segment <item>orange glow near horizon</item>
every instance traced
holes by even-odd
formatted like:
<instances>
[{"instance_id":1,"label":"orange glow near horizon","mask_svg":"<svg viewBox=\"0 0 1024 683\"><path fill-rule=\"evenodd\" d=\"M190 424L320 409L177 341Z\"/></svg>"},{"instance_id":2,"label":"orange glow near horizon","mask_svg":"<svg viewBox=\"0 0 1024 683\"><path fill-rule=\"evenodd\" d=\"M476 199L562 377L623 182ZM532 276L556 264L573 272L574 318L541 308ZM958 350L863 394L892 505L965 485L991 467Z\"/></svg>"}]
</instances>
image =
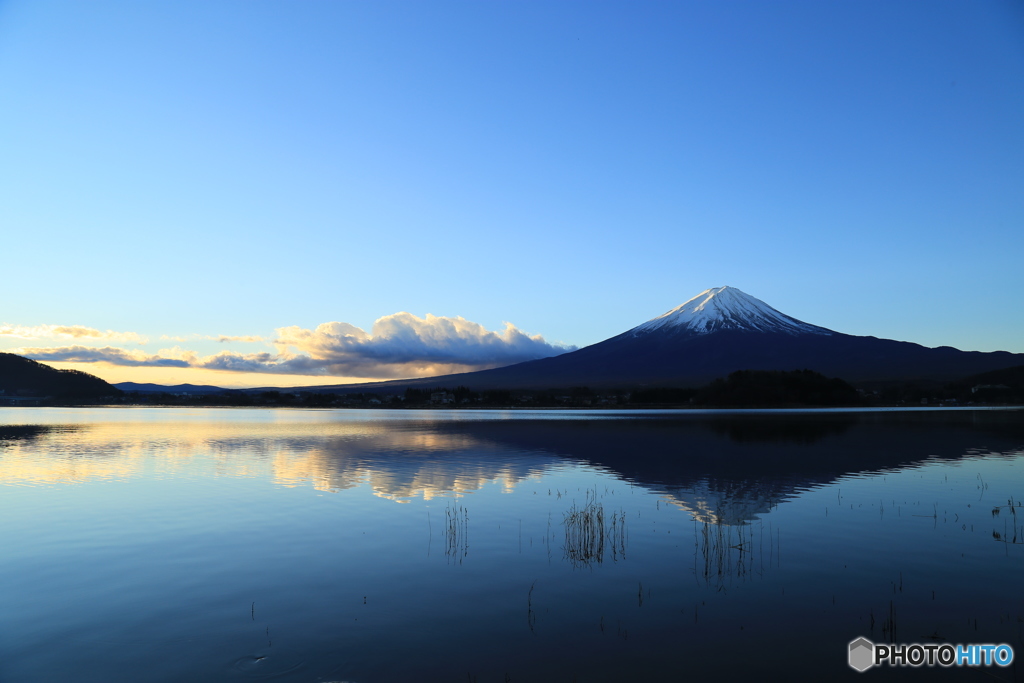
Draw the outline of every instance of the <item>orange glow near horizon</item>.
<instances>
[{"instance_id":1,"label":"orange glow near horizon","mask_svg":"<svg viewBox=\"0 0 1024 683\"><path fill-rule=\"evenodd\" d=\"M367 484L375 496L402 503L470 493L496 481L506 493L536 475L519 473L501 460L485 467L445 458L417 457L394 469L389 453L431 454L487 448L488 444L470 435L437 433L426 429L401 429L379 422L326 422L304 416L301 412L251 410L224 414L222 409L99 409L89 411L98 421L74 424L74 413L46 414L57 428L30 441L13 441L0 454L0 485L65 485L104 481L124 481L144 476L147 468L161 472L200 471L211 477L259 477L284 487L308 487L331 493Z\"/></svg>"},{"instance_id":2,"label":"orange glow near horizon","mask_svg":"<svg viewBox=\"0 0 1024 683\"><path fill-rule=\"evenodd\" d=\"M208 385L236 389L260 387L293 387L369 383L396 378L337 377L220 371L194 368L130 367L99 363L46 362L44 364L61 369L71 369L86 372L113 384L123 382L150 383L165 385L192 384L197 385Z\"/></svg>"}]
</instances>

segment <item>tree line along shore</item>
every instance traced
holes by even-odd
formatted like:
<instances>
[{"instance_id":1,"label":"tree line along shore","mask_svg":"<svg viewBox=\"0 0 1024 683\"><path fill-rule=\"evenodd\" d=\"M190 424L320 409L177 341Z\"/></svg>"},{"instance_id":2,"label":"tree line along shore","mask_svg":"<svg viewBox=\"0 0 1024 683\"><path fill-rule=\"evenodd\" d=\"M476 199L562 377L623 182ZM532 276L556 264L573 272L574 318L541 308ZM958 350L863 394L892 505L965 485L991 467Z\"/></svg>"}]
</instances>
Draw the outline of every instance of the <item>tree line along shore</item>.
<instances>
[{"instance_id":1,"label":"tree line along shore","mask_svg":"<svg viewBox=\"0 0 1024 683\"><path fill-rule=\"evenodd\" d=\"M354 408L636 408L691 407L699 408L1019 405L1024 403L1024 365L944 383L924 380L916 382L879 382L855 387L839 378L830 378L811 370L774 371L740 370L700 387L649 387L609 389L582 386L540 391L494 389L478 391L462 386L407 389L391 392L305 390L301 388L262 390L144 391L125 392L90 374L74 370L60 370L17 355L0 353L0 406L63 405L109 405Z\"/></svg>"}]
</instances>

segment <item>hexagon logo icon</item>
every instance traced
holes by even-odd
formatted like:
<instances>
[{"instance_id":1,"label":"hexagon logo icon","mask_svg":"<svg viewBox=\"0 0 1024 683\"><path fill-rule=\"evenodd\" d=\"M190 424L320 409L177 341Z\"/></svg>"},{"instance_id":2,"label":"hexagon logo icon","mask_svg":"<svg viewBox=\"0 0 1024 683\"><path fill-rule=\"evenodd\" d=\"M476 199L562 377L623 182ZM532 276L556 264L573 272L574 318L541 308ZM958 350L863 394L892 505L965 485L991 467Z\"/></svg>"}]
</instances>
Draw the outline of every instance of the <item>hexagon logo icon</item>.
<instances>
[{"instance_id":1,"label":"hexagon logo icon","mask_svg":"<svg viewBox=\"0 0 1024 683\"><path fill-rule=\"evenodd\" d=\"M873 666L874 654L874 644L863 637L859 638L849 643L849 666L859 672L863 672Z\"/></svg>"}]
</instances>

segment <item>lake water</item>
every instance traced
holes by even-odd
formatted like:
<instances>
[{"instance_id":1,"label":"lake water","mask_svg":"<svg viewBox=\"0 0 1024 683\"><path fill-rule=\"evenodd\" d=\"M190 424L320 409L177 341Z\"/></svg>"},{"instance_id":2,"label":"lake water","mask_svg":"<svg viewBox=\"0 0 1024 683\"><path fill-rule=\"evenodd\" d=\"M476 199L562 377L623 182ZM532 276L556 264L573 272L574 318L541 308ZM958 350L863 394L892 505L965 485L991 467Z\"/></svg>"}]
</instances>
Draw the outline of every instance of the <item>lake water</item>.
<instances>
[{"instance_id":1,"label":"lake water","mask_svg":"<svg viewBox=\"0 0 1024 683\"><path fill-rule=\"evenodd\" d=\"M1018 410L758 412L368 411L18 408L0 410L0 676L4 683L63 681L347 681L355 683L426 681L596 681L912 679L1024 680L1020 664L1004 669L876 669L860 675L847 666L847 643L859 636L881 642L1008 643L1024 658L1024 479L1024 412Z\"/></svg>"}]
</instances>

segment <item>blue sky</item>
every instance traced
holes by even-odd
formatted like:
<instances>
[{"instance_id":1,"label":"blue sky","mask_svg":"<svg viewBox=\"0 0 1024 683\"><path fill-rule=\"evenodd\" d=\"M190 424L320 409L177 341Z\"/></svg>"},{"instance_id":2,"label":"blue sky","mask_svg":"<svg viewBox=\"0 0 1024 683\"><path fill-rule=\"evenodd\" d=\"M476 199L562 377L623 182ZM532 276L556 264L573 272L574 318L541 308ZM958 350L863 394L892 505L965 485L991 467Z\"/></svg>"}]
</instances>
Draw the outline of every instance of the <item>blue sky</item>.
<instances>
[{"instance_id":1,"label":"blue sky","mask_svg":"<svg viewBox=\"0 0 1024 683\"><path fill-rule=\"evenodd\" d=\"M325 378L385 378L498 364L601 341L664 312L709 287L733 285L794 317L835 330L973 350L1024 350L1024 8L1013 2L172 2L33 2L0 1L0 350L17 350L119 381L203 382L227 386L323 383Z\"/></svg>"}]
</instances>

